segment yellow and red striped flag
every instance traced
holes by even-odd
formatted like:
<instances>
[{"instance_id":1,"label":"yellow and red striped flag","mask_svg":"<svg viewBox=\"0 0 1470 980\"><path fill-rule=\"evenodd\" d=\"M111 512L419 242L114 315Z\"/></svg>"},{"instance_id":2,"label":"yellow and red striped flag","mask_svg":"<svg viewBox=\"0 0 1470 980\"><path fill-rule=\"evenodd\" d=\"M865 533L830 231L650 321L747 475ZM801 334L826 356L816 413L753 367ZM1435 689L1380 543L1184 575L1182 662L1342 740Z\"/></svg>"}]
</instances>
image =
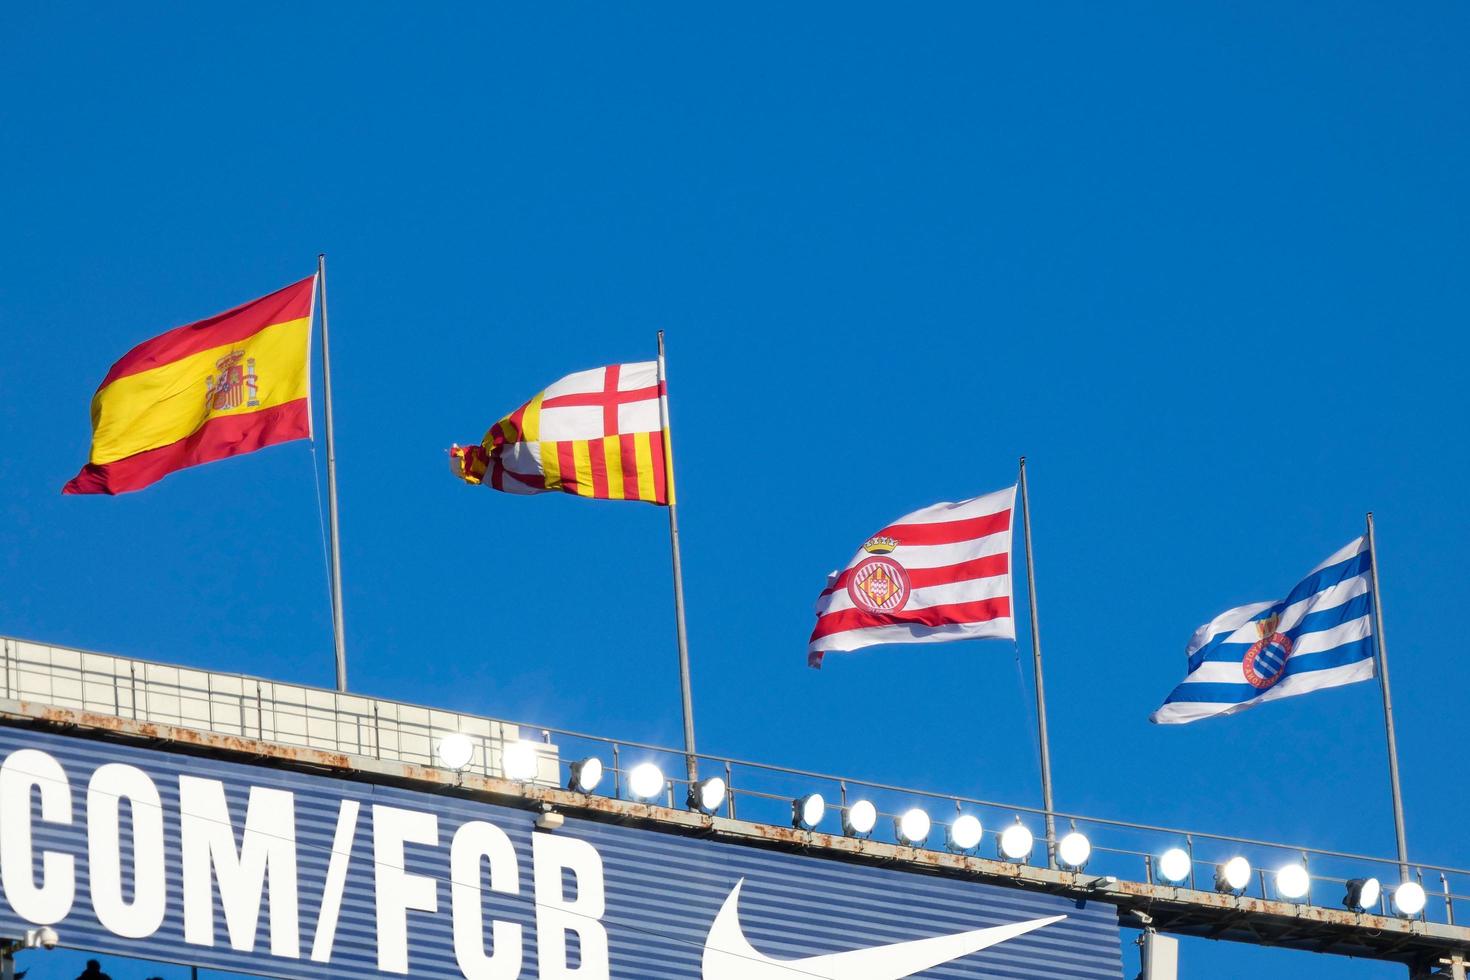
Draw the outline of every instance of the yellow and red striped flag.
<instances>
[{"instance_id":1,"label":"yellow and red striped flag","mask_svg":"<svg viewBox=\"0 0 1470 980\"><path fill-rule=\"evenodd\" d=\"M590 498L638 500L666 506L674 499L669 473L666 392L656 361L606 366L565 376L490 428L481 445L451 448L451 468L457 476L471 484L485 483L501 491L523 494L560 491Z\"/></svg>"},{"instance_id":2,"label":"yellow and red striped flag","mask_svg":"<svg viewBox=\"0 0 1470 980\"><path fill-rule=\"evenodd\" d=\"M115 494L144 488L176 470L233 456L290 440L310 438L309 381L309 342L316 280L313 276L213 317L177 328L136 346L113 365L92 399L93 438L89 463L63 489L64 494Z\"/></svg>"}]
</instances>

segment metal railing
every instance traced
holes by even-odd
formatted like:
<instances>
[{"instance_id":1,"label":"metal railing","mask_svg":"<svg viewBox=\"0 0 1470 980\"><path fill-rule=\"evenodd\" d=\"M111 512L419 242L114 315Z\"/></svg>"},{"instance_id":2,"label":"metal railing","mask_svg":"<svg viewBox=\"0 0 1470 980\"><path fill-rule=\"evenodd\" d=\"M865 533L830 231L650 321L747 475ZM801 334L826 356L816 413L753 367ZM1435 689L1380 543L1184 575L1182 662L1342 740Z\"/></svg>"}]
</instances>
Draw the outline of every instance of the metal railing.
<instances>
[{"instance_id":1,"label":"metal railing","mask_svg":"<svg viewBox=\"0 0 1470 980\"><path fill-rule=\"evenodd\" d=\"M692 806L683 750L255 678L67 649L0 637L0 690L9 698L385 760L443 767L436 749L450 734L465 734L474 748L463 770L493 777L506 777L502 761L507 746L523 741L534 745L535 774L527 780L544 785L570 786L574 767L594 757L603 765L602 779L588 794L635 800L628 776L640 764L651 763L661 772L653 802L672 807ZM938 850L952 850L1015 863L1046 865L1061 841L1045 839L1043 809L703 754L698 756L700 779L720 778L726 787L716 812L729 818L792 827L795 802L819 793L826 811L813 829ZM1090 843L1090 855L1076 873L1209 891L1216 889L1216 868L1233 857L1245 857L1253 871L1240 893L1259 898L1341 908L1348 880L1377 877L1384 892L1369 913L1395 914L1390 891L1401 880L1395 859L1056 812L1058 838L1079 831ZM1426 907L1413 918L1453 925L1470 892L1470 870L1416 863L1408 872L1427 892ZM1277 870L1298 863L1311 875L1307 894L1288 900L1276 885ZM959 815L975 816L983 827L979 845L960 851L948 835ZM1030 830L1035 844L1027 854L1007 858L999 848L1002 832L1018 823ZM898 818L913 808L927 814L932 826L923 841L907 841L898 833ZM1188 873L1176 882L1164 879L1157 864L1161 855L1177 847L1187 856ZM870 833L852 833L845 818L859 801L871 803L879 815Z\"/></svg>"},{"instance_id":2,"label":"metal railing","mask_svg":"<svg viewBox=\"0 0 1470 980\"><path fill-rule=\"evenodd\" d=\"M850 834L888 843L909 844L899 833L898 822L909 809L921 809L932 823L929 835L915 846L968 854L1014 863L1044 866L1069 832L1083 833L1091 852L1082 867L1071 869L1057 860L1057 866L1088 878L1100 876L1208 891L1216 890L1216 869L1231 858L1244 857L1251 865L1250 881L1238 894L1275 901L1342 908L1349 880L1375 877L1382 885L1382 897L1365 913L1394 915L1390 891L1401 881L1396 859L1054 811L1058 839L1046 840L1044 809L800 770L703 753L698 758L701 778L720 777L727 787L719 815L760 823L794 826L796 803L814 792L824 797L825 815L814 830L849 834L844 817L859 800L876 807L878 818L870 834ZM633 800L626 775L636 766L651 761L664 775L662 791L652 802L691 809L683 750L543 727L557 743L567 770L584 758L599 758L605 769L604 781L591 793ZM1426 906L1415 918L1454 925L1462 904L1470 899L1470 870L1414 863L1408 872L1426 891ZM1301 864L1310 875L1307 894L1290 900L1276 888L1276 871L1289 864ZM981 820L981 843L963 850L952 845L948 834L958 816L969 814ZM1019 823L1031 833L1034 847L1023 857L1014 860L1001 853L1000 840L1006 828ZM1188 873L1177 881L1166 880L1158 868L1159 856L1176 847L1188 857Z\"/></svg>"},{"instance_id":3,"label":"metal railing","mask_svg":"<svg viewBox=\"0 0 1470 980\"><path fill-rule=\"evenodd\" d=\"M479 716L235 674L209 671L77 650L9 638L0 638L0 690L6 698L110 715L131 720L189 727L217 734L256 739L317 750L427 766L438 765L436 749L446 733L461 733L469 739L473 754L464 769L496 778L504 775L502 760L505 746L523 740L520 726ZM560 780L556 748L544 734L537 741L535 782L552 784Z\"/></svg>"}]
</instances>

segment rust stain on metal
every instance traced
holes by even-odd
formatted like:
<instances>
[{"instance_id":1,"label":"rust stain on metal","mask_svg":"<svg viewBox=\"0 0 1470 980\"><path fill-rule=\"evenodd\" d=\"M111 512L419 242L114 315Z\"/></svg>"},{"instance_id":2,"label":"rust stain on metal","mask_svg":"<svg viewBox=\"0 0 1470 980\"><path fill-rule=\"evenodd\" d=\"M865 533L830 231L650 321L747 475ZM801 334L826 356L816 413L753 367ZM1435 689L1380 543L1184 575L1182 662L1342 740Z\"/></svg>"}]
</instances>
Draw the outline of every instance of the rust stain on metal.
<instances>
[{"instance_id":1,"label":"rust stain on metal","mask_svg":"<svg viewBox=\"0 0 1470 980\"><path fill-rule=\"evenodd\" d=\"M149 740L166 741L207 749L343 769L353 768L353 759L350 755L214 732L166 724L21 702L22 713L27 717L67 727L82 727Z\"/></svg>"}]
</instances>

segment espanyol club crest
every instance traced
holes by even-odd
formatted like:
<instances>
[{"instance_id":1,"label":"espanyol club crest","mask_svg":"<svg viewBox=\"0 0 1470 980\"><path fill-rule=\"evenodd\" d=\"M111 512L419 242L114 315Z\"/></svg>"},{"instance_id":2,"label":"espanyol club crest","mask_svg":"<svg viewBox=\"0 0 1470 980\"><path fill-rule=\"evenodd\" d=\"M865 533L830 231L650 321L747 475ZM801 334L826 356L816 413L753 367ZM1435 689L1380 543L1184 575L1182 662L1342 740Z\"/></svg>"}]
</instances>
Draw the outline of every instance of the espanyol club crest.
<instances>
[{"instance_id":1,"label":"espanyol club crest","mask_svg":"<svg viewBox=\"0 0 1470 980\"><path fill-rule=\"evenodd\" d=\"M858 608L875 613L892 613L900 611L906 603L911 591L909 578L905 569L895 560L886 556L899 545L895 539L887 537L875 537L864 545L863 549L873 556L864 560L854 568L847 587L850 598Z\"/></svg>"},{"instance_id":2,"label":"espanyol club crest","mask_svg":"<svg viewBox=\"0 0 1470 980\"><path fill-rule=\"evenodd\" d=\"M1279 614L1274 614L1257 622L1256 626L1260 639L1248 649L1241 665L1246 681L1259 690L1265 690L1275 685L1284 675L1286 665L1293 648L1293 641L1287 635L1276 631L1280 618Z\"/></svg>"}]
</instances>

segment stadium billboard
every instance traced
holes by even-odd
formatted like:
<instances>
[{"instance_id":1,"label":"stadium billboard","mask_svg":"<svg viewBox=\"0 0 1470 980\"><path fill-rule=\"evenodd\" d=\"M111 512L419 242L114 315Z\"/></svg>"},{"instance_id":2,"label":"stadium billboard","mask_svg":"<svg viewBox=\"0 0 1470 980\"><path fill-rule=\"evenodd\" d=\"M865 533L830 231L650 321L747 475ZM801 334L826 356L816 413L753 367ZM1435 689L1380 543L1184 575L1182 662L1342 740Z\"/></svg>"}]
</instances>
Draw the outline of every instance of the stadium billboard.
<instances>
[{"instance_id":1,"label":"stadium billboard","mask_svg":"<svg viewBox=\"0 0 1470 980\"><path fill-rule=\"evenodd\" d=\"M398 977L569 980L700 978L707 980L978 978L1122 978L1119 924L1114 906L953 878L662 831L654 821L616 823L569 815L556 831L535 830L536 811L333 775L248 764L24 728L0 727L0 936L51 924L65 946L281 978Z\"/></svg>"}]
</instances>

